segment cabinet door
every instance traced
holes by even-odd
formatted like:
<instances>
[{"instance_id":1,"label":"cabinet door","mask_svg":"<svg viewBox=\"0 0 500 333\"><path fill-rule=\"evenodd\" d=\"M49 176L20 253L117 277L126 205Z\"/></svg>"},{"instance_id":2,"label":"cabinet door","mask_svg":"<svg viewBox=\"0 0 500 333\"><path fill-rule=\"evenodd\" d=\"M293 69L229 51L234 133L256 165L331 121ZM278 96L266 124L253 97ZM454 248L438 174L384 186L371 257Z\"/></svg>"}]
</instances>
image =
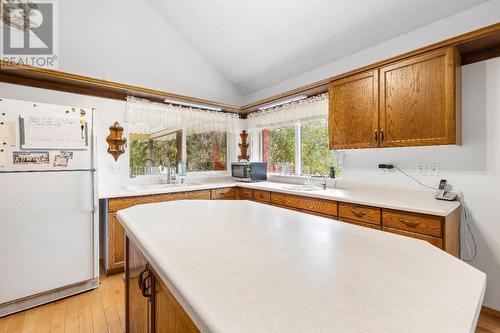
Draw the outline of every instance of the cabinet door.
<instances>
[{"instance_id":1,"label":"cabinet door","mask_svg":"<svg viewBox=\"0 0 500 333\"><path fill-rule=\"evenodd\" d=\"M196 333L200 332L197 327L167 287L163 283L159 277L155 275L155 288L154 311L154 321L155 333Z\"/></svg>"},{"instance_id":2,"label":"cabinet door","mask_svg":"<svg viewBox=\"0 0 500 333\"><path fill-rule=\"evenodd\" d=\"M331 82L329 88L329 127L330 149L363 148L378 147L378 71L374 70L355 75Z\"/></svg>"},{"instance_id":3,"label":"cabinet door","mask_svg":"<svg viewBox=\"0 0 500 333\"><path fill-rule=\"evenodd\" d=\"M144 297L141 286L145 279L144 286L151 292L152 288L153 274L148 268L148 264L146 259L130 240L126 239L126 268L125 272L126 300L126 332L131 333L148 333L152 331L151 302L151 297Z\"/></svg>"},{"instance_id":4,"label":"cabinet door","mask_svg":"<svg viewBox=\"0 0 500 333\"><path fill-rule=\"evenodd\" d=\"M456 85L459 80L458 64L460 59L454 47L435 51L380 68L380 138L382 147L431 145L460 143L456 130L460 111L457 110L456 95L459 90Z\"/></svg>"},{"instance_id":5,"label":"cabinet door","mask_svg":"<svg viewBox=\"0 0 500 333\"><path fill-rule=\"evenodd\" d=\"M116 216L116 213L109 213L108 216L108 269L110 273L120 271L123 269L124 261L124 253L125 249L124 244L124 231Z\"/></svg>"}]
</instances>

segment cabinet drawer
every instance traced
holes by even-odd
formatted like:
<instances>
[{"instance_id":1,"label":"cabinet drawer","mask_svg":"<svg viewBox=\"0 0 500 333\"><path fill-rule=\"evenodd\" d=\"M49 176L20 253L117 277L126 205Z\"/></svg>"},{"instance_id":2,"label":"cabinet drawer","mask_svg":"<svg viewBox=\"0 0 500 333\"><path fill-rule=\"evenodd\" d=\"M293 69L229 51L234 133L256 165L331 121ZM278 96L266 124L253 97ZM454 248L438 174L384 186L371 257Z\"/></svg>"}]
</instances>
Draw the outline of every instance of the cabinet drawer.
<instances>
[{"instance_id":1,"label":"cabinet drawer","mask_svg":"<svg viewBox=\"0 0 500 333\"><path fill-rule=\"evenodd\" d=\"M339 221L365 227L378 230L381 230L381 226L376 224L360 222L361 221L352 220L343 218L339 218Z\"/></svg>"},{"instance_id":2,"label":"cabinet drawer","mask_svg":"<svg viewBox=\"0 0 500 333\"><path fill-rule=\"evenodd\" d=\"M337 202L333 201L326 200L301 196L292 195L273 192L271 194L271 203L278 205L290 207L313 212L322 213L328 215L337 216Z\"/></svg>"},{"instance_id":3,"label":"cabinet drawer","mask_svg":"<svg viewBox=\"0 0 500 333\"><path fill-rule=\"evenodd\" d=\"M254 191L254 200L261 202L268 203L270 203L271 199L270 198L270 193L269 191L255 190Z\"/></svg>"},{"instance_id":4,"label":"cabinet drawer","mask_svg":"<svg viewBox=\"0 0 500 333\"><path fill-rule=\"evenodd\" d=\"M195 200L195 199L199 200L204 199L209 200L211 196L210 190L202 190L198 191L190 191L186 192L170 193L154 195L141 196L118 198L108 199L108 211L109 213L137 205L151 203L168 201L179 200Z\"/></svg>"},{"instance_id":5,"label":"cabinet drawer","mask_svg":"<svg viewBox=\"0 0 500 333\"><path fill-rule=\"evenodd\" d=\"M254 190L246 188L239 188L239 199L248 200L252 200L254 197Z\"/></svg>"},{"instance_id":6,"label":"cabinet drawer","mask_svg":"<svg viewBox=\"0 0 500 333\"><path fill-rule=\"evenodd\" d=\"M418 233L436 237L442 237L442 217L419 214L414 213L389 210L382 210L382 222L384 227L386 227Z\"/></svg>"},{"instance_id":7,"label":"cabinet drawer","mask_svg":"<svg viewBox=\"0 0 500 333\"><path fill-rule=\"evenodd\" d=\"M382 230L388 232L400 235L423 240L428 242L437 247L441 249L443 249L443 240L440 238L435 237L406 231L391 228L383 227Z\"/></svg>"},{"instance_id":8,"label":"cabinet drawer","mask_svg":"<svg viewBox=\"0 0 500 333\"><path fill-rule=\"evenodd\" d=\"M351 220L377 225L381 225L381 209L375 207L365 206L348 203L339 202L339 217Z\"/></svg>"},{"instance_id":9,"label":"cabinet drawer","mask_svg":"<svg viewBox=\"0 0 500 333\"><path fill-rule=\"evenodd\" d=\"M220 188L222 189L217 189L211 190L211 199L235 199L236 189L234 188Z\"/></svg>"},{"instance_id":10,"label":"cabinet drawer","mask_svg":"<svg viewBox=\"0 0 500 333\"><path fill-rule=\"evenodd\" d=\"M137 205L149 203L158 202L158 196L154 195L150 195L152 196L147 196L129 197L109 199L108 204L108 212L115 212L119 210L123 209Z\"/></svg>"}]
</instances>

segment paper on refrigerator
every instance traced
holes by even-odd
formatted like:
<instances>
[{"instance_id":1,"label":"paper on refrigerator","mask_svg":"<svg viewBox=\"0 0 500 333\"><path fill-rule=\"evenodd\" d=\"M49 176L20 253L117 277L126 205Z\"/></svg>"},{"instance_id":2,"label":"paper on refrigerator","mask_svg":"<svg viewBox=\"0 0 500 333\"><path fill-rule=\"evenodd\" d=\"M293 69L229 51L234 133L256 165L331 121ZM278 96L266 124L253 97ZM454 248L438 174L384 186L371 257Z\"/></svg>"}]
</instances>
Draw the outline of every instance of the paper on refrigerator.
<instances>
[{"instance_id":1,"label":"paper on refrigerator","mask_svg":"<svg viewBox=\"0 0 500 333\"><path fill-rule=\"evenodd\" d=\"M14 147L15 145L15 134L16 134L15 130L16 122L10 121L0 121L0 148L9 146L10 147Z\"/></svg>"}]
</instances>

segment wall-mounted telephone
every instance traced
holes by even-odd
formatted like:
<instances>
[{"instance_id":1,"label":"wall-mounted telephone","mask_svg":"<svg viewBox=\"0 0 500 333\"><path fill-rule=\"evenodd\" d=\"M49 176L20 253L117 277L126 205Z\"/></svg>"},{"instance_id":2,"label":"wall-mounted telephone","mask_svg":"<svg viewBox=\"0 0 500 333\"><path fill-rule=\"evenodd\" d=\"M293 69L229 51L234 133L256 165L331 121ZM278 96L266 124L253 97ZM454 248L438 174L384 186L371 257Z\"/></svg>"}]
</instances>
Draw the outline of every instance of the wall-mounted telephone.
<instances>
[{"instance_id":1,"label":"wall-mounted telephone","mask_svg":"<svg viewBox=\"0 0 500 333\"><path fill-rule=\"evenodd\" d=\"M438 193L436 194L435 198L439 200L454 201L457 197L457 193L453 193L448 191L447 188L447 182L444 178L440 181Z\"/></svg>"}]
</instances>

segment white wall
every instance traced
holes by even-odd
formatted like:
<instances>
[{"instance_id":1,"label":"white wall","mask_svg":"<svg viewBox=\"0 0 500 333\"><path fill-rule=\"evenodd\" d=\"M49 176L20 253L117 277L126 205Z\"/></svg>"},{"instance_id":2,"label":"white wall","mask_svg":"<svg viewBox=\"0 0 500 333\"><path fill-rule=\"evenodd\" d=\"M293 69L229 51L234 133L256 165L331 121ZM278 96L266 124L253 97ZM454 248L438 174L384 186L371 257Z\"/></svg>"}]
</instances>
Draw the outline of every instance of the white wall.
<instances>
[{"instance_id":1,"label":"white wall","mask_svg":"<svg viewBox=\"0 0 500 333\"><path fill-rule=\"evenodd\" d=\"M66 72L175 93L227 103L240 104L242 97L232 84L216 70L214 66L190 44L184 40L174 28L145 0L64 0L59 2L60 6L59 61L59 69Z\"/></svg>"},{"instance_id":2,"label":"white wall","mask_svg":"<svg viewBox=\"0 0 500 333\"><path fill-rule=\"evenodd\" d=\"M500 22L500 0L492 0L483 4L418 29L348 56L297 76L281 82L277 84L248 95L244 97L245 103L248 103L317 81L340 74L407 52L462 34L490 25Z\"/></svg>"}]
</instances>

